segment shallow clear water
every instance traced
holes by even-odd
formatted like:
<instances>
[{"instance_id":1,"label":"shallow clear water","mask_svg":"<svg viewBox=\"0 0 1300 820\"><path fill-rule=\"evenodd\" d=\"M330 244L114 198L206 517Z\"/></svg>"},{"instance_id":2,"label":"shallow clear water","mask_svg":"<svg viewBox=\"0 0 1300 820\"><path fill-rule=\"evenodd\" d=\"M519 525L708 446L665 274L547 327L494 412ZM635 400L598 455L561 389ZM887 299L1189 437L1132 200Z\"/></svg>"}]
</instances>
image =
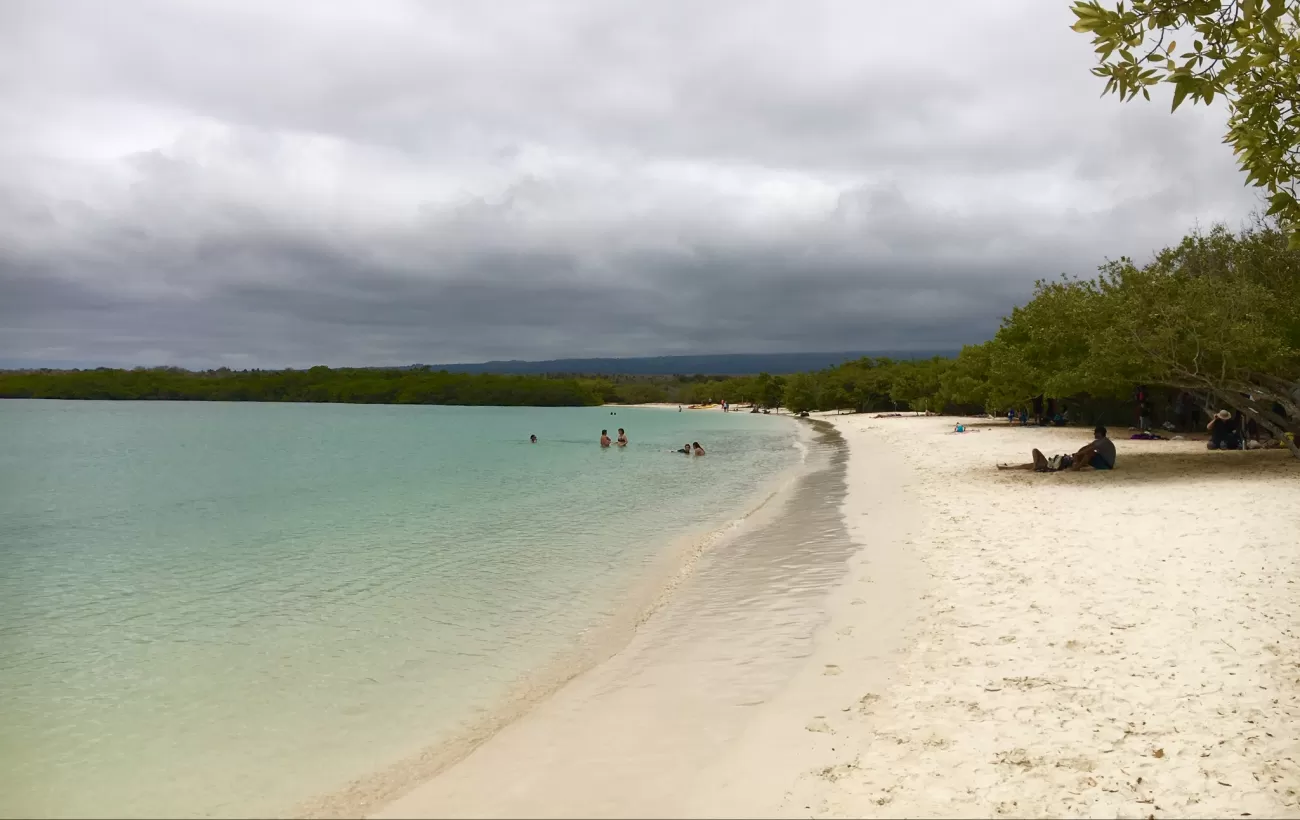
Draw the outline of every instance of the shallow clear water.
<instances>
[{"instance_id":1,"label":"shallow clear water","mask_svg":"<svg viewBox=\"0 0 1300 820\"><path fill-rule=\"evenodd\" d=\"M256 814L281 811L449 736L499 701L523 673L563 655L581 632L600 624L671 539L708 530L741 510L798 458L793 424L778 418L704 411L490 408L317 405L0 401L0 766L0 814L47 816ZM602 450L595 445L602 428L627 427L631 447ZM693 458L668 452L688 440L701 440L710 455Z\"/></svg>"}]
</instances>

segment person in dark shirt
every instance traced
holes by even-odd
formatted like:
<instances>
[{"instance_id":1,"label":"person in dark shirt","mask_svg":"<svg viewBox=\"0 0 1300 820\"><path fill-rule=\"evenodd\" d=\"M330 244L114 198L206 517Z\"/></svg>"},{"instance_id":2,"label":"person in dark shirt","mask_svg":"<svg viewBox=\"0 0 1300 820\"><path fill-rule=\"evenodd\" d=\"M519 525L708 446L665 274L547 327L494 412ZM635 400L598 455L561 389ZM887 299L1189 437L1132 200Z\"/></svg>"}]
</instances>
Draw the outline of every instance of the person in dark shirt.
<instances>
[{"instance_id":1,"label":"person in dark shirt","mask_svg":"<svg viewBox=\"0 0 1300 820\"><path fill-rule=\"evenodd\" d=\"M1074 454L1064 454L1049 458L1036 448L1032 450L1032 462L1016 465L997 464L999 470L1031 470L1039 472L1054 472L1068 469L1077 470L1089 467L1095 470L1109 470L1114 469L1116 458L1115 444L1107 437L1108 430L1099 424L1094 431L1095 438Z\"/></svg>"},{"instance_id":2,"label":"person in dark shirt","mask_svg":"<svg viewBox=\"0 0 1300 820\"><path fill-rule=\"evenodd\" d=\"M1230 412L1225 409L1219 411L1207 426L1211 438L1206 448L1212 450L1231 450L1240 449L1240 438L1238 427Z\"/></svg>"}]
</instances>

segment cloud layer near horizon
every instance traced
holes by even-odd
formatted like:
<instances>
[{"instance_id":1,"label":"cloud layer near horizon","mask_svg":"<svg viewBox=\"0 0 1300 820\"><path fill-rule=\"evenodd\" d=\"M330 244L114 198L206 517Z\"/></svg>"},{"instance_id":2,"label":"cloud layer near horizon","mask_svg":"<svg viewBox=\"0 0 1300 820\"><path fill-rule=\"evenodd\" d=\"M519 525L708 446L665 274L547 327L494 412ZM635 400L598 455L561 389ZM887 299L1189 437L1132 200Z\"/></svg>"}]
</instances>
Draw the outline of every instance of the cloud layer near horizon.
<instances>
[{"instance_id":1,"label":"cloud layer near horizon","mask_svg":"<svg viewBox=\"0 0 1300 820\"><path fill-rule=\"evenodd\" d=\"M17 1L0 5L0 361L243 366L398 363L710 352L952 347L986 338L1039 277L1089 273L1108 256L1145 257L1194 225L1242 219L1258 202L1221 143L1224 112L1100 99L1087 38L1070 32L1067 3L1018 0L996 4L808 2L426 4L209 0L118 3Z\"/></svg>"}]
</instances>

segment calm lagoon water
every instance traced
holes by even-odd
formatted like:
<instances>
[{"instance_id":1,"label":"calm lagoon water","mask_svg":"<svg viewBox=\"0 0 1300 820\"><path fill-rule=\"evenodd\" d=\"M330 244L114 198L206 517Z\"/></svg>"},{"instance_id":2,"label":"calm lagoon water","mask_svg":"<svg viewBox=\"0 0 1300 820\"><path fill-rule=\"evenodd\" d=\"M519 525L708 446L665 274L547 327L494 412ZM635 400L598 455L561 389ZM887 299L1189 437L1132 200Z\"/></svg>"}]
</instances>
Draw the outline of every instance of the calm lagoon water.
<instances>
[{"instance_id":1,"label":"calm lagoon water","mask_svg":"<svg viewBox=\"0 0 1300 820\"><path fill-rule=\"evenodd\" d=\"M281 812L458 733L498 705L524 674L565 656L582 633L602 624L673 541L701 536L752 506L802 457L796 426L780 418L705 411L497 408L269 404L0 401L0 816L251 815ZM600 429L622 427L633 442L626 450L597 448ZM703 443L710 455L698 459L668 452L691 439Z\"/></svg>"}]
</instances>

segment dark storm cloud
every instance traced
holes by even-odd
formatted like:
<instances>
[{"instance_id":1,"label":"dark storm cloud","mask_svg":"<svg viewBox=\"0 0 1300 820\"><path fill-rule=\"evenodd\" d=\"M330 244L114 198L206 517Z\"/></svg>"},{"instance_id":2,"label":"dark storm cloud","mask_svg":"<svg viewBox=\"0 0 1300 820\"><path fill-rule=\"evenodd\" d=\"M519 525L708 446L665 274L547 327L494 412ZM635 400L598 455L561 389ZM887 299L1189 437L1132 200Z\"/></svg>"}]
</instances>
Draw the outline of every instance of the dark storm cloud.
<instances>
[{"instance_id":1,"label":"dark storm cloud","mask_svg":"<svg viewBox=\"0 0 1300 820\"><path fill-rule=\"evenodd\" d=\"M157 2L128 4L16 2L0 4L0 360L249 366L392 363L699 352L948 347L985 338L1038 277L1089 272L1107 256L1145 256L1198 222L1237 221L1255 204L1220 141L1223 112L1099 101L1087 40L1070 32L1067 4L1048 2L893 4L744 2L625 4L570 2L511 4Z\"/></svg>"}]
</instances>

